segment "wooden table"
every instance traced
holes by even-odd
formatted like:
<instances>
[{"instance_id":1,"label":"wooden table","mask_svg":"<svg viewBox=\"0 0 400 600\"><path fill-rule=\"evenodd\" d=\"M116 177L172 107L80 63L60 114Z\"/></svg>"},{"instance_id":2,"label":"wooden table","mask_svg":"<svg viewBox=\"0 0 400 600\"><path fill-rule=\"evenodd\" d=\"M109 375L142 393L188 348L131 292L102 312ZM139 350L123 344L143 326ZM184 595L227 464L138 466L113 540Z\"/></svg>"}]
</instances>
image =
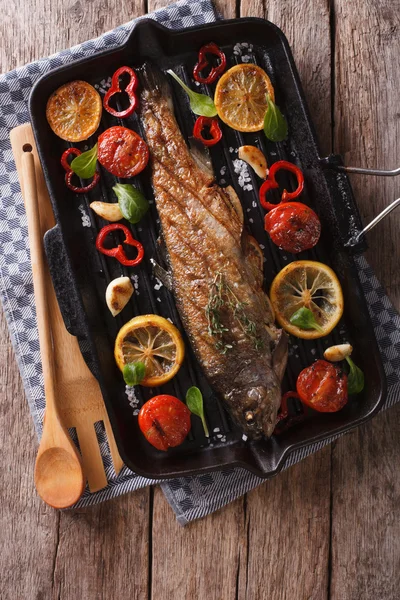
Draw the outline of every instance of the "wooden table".
<instances>
[{"instance_id":1,"label":"wooden table","mask_svg":"<svg viewBox=\"0 0 400 600\"><path fill-rule=\"evenodd\" d=\"M400 435L400 405L385 413L213 515L182 529L159 489L145 489L93 508L61 513L49 509L36 496L32 478L37 442L3 316L0 325L0 373L1 513L0 597L5 600L114 600L197 600L329 600L394 600L400 597ZM219 7L225 17L252 16L266 17L282 28L290 41L324 152L342 152L347 164L393 168L400 165L400 113L398 103L400 84L399 44L400 36L399 1L331 0L240 0L220 0ZM164 0L135 1L103 0L51 0L15 0L0 0L1 20L0 68L2 72L98 35L134 17L164 5ZM395 305L400 309L400 210L370 233L368 257ZM398 195L399 180L353 177L353 186L365 223Z\"/></svg>"}]
</instances>

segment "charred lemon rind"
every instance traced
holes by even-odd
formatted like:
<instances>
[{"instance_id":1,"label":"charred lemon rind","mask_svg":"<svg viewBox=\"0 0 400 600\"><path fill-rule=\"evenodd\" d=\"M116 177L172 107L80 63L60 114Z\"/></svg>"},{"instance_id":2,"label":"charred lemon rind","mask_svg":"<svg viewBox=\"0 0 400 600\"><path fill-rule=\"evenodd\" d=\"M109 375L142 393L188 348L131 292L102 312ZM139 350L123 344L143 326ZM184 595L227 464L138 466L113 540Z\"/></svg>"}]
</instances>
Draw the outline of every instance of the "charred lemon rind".
<instances>
[{"instance_id":1,"label":"charred lemon rind","mask_svg":"<svg viewBox=\"0 0 400 600\"><path fill-rule=\"evenodd\" d=\"M46 109L46 117L50 127L57 136L66 141L75 143L86 140L97 131L100 124L102 112L102 101L100 95L94 87L85 81L80 80L76 80L64 84L52 93L47 102Z\"/></svg>"},{"instance_id":2,"label":"charred lemon rind","mask_svg":"<svg viewBox=\"0 0 400 600\"><path fill-rule=\"evenodd\" d=\"M275 311L276 320L285 331L301 339L311 340L327 336L338 324L343 314L344 304L342 291L340 283L334 271L328 266L317 261L303 260L305 261L295 261L289 264L280 271L272 282L270 293L270 299ZM326 300L332 307L329 315L327 311L322 311L326 314L326 318L319 318L317 309L321 311L321 307L310 304L308 298L309 286L313 287L312 280L318 284L317 277L321 277L321 284L324 290L330 289L328 294L325 290L325 295L330 298ZM318 324L323 328L323 332L312 329L303 329L291 323L289 319L292 314L303 306L310 308L313 312ZM296 277L303 280L298 286L299 291L307 292L302 295L294 290ZM315 296L315 292L321 288L317 285L311 297ZM294 288L291 294L288 288Z\"/></svg>"},{"instance_id":3,"label":"charred lemon rind","mask_svg":"<svg viewBox=\"0 0 400 600\"><path fill-rule=\"evenodd\" d=\"M127 361L123 349L124 342L128 336L136 330L152 328L157 329L168 334L175 349L175 353L171 362L171 366L159 375L145 376L140 384L146 387L154 387L162 385L172 379L178 372L183 362L185 355L185 346L181 334L175 325L165 318L158 315L150 314L135 317L128 322L120 329L115 342L114 354L117 365L122 372ZM138 361L142 360L138 355Z\"/></svg>"}]
</instances>

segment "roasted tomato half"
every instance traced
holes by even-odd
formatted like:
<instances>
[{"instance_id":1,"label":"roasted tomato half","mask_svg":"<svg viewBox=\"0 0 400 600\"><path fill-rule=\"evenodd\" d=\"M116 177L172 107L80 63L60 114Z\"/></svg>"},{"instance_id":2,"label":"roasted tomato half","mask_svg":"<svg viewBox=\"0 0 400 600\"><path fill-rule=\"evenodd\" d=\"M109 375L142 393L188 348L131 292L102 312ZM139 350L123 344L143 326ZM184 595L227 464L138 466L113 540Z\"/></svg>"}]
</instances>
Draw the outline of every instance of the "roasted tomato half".
<instances>
[{"instance_id":1,"label":"roasted tomato half","mask_svg":"<svg viewBox=\"0 0 400 600\"><path fill-rule=\"evenodd\" d=\"M184 403L174 396L166 395L160 395L152 398L143 405L139 413L138 420L139 426L147 441L159 450L166 451L170 448L180 445L185 439L191 428L190 411Z\"/></svg>"},{"instance_id":2,"label":"roasted tomato half","mask_svg":"<svg viewBox=\"0 0 400 600\"><path fill-rule=\"evenodd\" d=\"M274 243L286 251L296 254L313 247L317 244L321 231L321 226L319 218L313 210L305 204L298 202L284 202L278 205L265 216L265 228Z\"/></svg>"},{"instance_id":3,"label":"roasted tomato half","mask_svg":"<svg viewBox=\"0 0 400 600\"><path fill-rule=\"evenodd\" d=\"M101 134L98 139L98 160L102 166L115 176L123 178L133 177L142 171L147 165L149 158L149 152L147 144L138 134L131 130L120 126L115 126L108 129Z\"/></svg>"},{"instance_id":4,"label":"roasted tomato half","mask_svg":"<svg viewBox=\"0 0 400 600\"><path fill-rule=\"evenodd\" d=\"M308 406L320 412L334 412L338 411L344 407L348 400L347 383L347 375L341 371L339 367L324 360L318 360L312 365L304 369L299 375L297 381L297 392L302 402Z\"/></svg>"}]
</instances>

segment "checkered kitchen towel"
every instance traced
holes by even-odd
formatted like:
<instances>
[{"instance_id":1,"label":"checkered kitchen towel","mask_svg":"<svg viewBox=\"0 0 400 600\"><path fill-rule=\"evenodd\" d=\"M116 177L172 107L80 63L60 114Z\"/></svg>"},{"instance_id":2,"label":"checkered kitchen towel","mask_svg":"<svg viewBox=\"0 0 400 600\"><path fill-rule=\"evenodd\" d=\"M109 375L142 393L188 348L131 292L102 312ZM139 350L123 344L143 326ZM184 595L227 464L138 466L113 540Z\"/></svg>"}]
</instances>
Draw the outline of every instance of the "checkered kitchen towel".
<instances>
[{"instance_id":1,"label":"checkered kitchen towel","mask_svg":"<svg viewBox=\"0 0 400 600\"><path fill-rule=\"evenodd\" d=\"M8 323L13 344L25 386L26 394L37 432L40 437L45 406L41 365L35 311L25 212L10 144L9 133L11 129L29 120L27 105L30 90L39 77L53 68L93 54L100 50L122 43L133 26L132 21L98 38L6 74L0 77L0 295ZM193 477L183 477L163 483L161 487L177 515L178 521L182 524L209 514L260 484L262 480L242 469L230 468L220 472ZM385 407L389 407L398 400L400 388L399 382L400 360L400 319L364 258L359 256L357 263L385 366L389 387L388 398ZM113 468L103 427L99 425L97 431L109 482L108 487L94 494L86 491L77 506L84 506L97 503L156 482L137 476L125 467L117 478ZM166 26L176 29L214 21L217 17L210 0L179 1L149 16ZM286 464L286 468L331 442L331 439L310 446L290 455Z\"/></svg>"}]
</instances>

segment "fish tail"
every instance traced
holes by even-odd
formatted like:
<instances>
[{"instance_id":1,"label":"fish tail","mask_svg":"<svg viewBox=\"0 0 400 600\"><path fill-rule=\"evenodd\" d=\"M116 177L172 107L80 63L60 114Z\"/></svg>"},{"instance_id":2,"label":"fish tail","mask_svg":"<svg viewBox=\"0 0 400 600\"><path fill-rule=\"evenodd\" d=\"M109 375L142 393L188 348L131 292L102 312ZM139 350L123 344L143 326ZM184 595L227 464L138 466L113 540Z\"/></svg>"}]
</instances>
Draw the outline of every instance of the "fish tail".
<instances>
[{"instance_id":1,"label":"fish tail","mask_svg":"<svg viewBox=\"0 0 400 600\"><path fill-rule=\"evenodd\" d=\"M156 66L149 62L145 62L143 66L140 68L139 73L143 91L145 95L149 95L154 101L162 98L167 101L171 110L173 110L172 95L170 86L166 75Z\"/></svg>"}]
</instances>

